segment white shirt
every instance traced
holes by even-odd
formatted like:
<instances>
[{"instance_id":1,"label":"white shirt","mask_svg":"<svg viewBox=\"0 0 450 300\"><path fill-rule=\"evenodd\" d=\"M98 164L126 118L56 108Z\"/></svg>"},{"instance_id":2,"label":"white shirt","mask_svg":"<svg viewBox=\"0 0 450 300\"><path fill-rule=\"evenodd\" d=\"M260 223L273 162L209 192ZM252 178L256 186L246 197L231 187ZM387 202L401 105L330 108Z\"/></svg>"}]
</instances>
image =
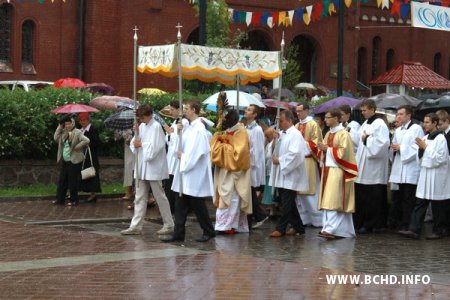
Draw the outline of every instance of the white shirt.
<instances>
[{"instance_id":1,"label":"white shirt","mask_svg":"<svg viewBox=\"0 0 450 300\"><path fill-rule=\"evenodd\" d=\"M272 162L272 167L276 170L271 174L269 184L276 187L281 188L298 191L305 191L309 189L308 177L306 172L305 155L307 148L306 143L299 130L292 126L284 132L281 132L277 147L279 160L279 165L274 165Z\"/></svg>"},{"instance_id":2,"label":"white shirt","mask_svg":"<svg viewBox=\"0 0 450 300\"><path fill-rule=\"evenodd\" d=\"M383 119L377 118L369 124L369 120L365 121L360 128L358 132L358 146L356 154L356 160L358 168L358 178L356 179L356 183L365 184L387 184L388 180L389 148L390 143L389 130ZM368 136L364 145L362 137L365 132Z\"/></svg>"},{"instance_id":3,"label":"white shirt","mask_svg":"<svg viewBox=\"0 0 450 300\"><path fill-rule=\"evenodd\" d=\"M389 182L401 184L412 184L416 185L419 177L420 167L416 159L416 155L418 150L418 146L415 141L416 137L422 138L424 135L422 128L416 124L412 124L408 130L407 125L399 127L395 130L392 142L394 144L400 144L400 152L396 152L390 151L391 160L393 160Z\"/></svg>"},{"instance_id":4,"label":"white shirt","mask_svg":"<svg viewBox=\"0 0 450 300\"><path fill-rule=\"evenodd\" d=\"M209 140L211 135L206 129L200 118L193 120L188 127L183 129L182 136L182 144L181 151L183 153L179 161L180 165L179 171L175 172L172 186L172 190L176 192L180 192L180 178L182 185L182 193L188 195L196 197L208 197L214 195L213 188Z\"/></svg>"},{"instance_id":5,"label":"white shirt","mask_svg":"<svg viewBox=\"0 0 450 300\"><path fill-rule=\"evenodd\" d=\"M131 151L135 154L138 154L137 161L138 159L138 172L134 171L134 177L141 180L162 180L168 178L168 169L166 157L164 132L160 124L152 118L147 124L141 123L139 127L139 137L142 143L142 147L138 148L134 147L135 136L131 141L130 146Z\"/></svg>"},{"instance_id":6,"label":"white shirt","mask_svg":"<svg viewBox=\"0 0 450 300\"><path fill-rule=\"evenodd\" d=\"M264 134L261 127L254 121L246 127L248 133L250 145L250 151L251 173L251 183L252 187L257 187L265 185L265 159L264 161L265 154L265 150L264 143L265 139Z\"/></svg>"},{"instance_id":7,"label":"white shirt","mask_svg":"<svg viewBox=\"0 0 450 300\"><path fill-rule=\"evenodd\" d=\"M166 136L166 142L168 146L167 155L167 161L169 172L170 175L174 175L178 170L179 166L178 165L178 161L179 161L176 156L176 153L178 149L179 144L178 146L179 137L177 127L177 122L176 120L172 123L171 127L174 131L171 133L167 133ZM184 119L183 118L181 122L184 128L189 126L189 124L188 120Z\"/></svg>"}]
</instances>

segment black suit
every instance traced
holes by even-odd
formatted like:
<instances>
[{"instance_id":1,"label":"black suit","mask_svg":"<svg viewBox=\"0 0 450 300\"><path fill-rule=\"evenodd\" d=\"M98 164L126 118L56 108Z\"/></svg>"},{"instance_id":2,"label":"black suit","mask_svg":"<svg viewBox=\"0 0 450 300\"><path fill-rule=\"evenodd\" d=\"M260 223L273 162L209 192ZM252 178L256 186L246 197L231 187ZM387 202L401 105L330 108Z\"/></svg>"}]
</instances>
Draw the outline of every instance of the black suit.
<instances>
[{"instance_id":1,"label":"black suit","mask_svg":"<svg viewBox=\"0 0 450 300\"><path fill-rule=\"evenodd\" d=\"M92 163L90 160L89 154L86 147L84 151L85 157L84 168L91 167L89 166L93 165L96 171L95 177L86 180L82 180L80 189L84 192L92 192L101 193L100 177L99 179L100 168L98 156L98 153L102 143L99 136L98 131L91 125L89 131L85 131L84 135L89 138L90 141L89 146L91 151L92 157Z\"/></svg>"}]
</instances>

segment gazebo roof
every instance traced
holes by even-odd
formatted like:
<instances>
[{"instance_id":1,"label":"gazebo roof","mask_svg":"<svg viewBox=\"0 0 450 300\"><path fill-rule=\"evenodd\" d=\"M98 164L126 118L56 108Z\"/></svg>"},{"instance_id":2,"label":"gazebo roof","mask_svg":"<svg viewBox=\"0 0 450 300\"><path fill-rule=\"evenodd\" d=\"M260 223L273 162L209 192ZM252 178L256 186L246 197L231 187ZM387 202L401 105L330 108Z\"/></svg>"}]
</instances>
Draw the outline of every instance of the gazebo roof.
<instances>
[{"instance_id":1,"label":"gazebo roof","mask_svg":"<svg viewBox=\"0 0 450 300\"><path fill-rule=\"evenodd\" d=\"M371 85L379 84L397 84L406 86L412 88L446 89L450 89L450 81L418 62L405 61L370 82Z\"/></svg>"}]
</instances>

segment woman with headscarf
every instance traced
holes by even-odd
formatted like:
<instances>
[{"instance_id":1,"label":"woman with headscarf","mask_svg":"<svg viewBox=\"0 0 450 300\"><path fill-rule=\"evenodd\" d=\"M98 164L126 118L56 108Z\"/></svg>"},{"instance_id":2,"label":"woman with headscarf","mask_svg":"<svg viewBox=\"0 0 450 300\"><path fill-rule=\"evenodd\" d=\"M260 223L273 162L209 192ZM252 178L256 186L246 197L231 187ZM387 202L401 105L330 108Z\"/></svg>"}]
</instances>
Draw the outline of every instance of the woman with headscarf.
<instances>
[{"instance_id":1,"label":"woman with headscarf","mask_svg":"<svg viewBox=\"0 0 450 300\"><path fill-rule=\"evenodd\" d=\"M69 206L73 206L78 205L78 190L81 178L81 170L84 157L83 150L90 142L89 138L83 135L81 131L75 127L75 119L70 115L64 115L61 119L59 124L54 134L54 139L58 144L57 162L61 164L59 178L58 180L56 200L51 203L55 204L64 205L67 189L70 189L70 199Z\"/></svg>"}]
</instances>

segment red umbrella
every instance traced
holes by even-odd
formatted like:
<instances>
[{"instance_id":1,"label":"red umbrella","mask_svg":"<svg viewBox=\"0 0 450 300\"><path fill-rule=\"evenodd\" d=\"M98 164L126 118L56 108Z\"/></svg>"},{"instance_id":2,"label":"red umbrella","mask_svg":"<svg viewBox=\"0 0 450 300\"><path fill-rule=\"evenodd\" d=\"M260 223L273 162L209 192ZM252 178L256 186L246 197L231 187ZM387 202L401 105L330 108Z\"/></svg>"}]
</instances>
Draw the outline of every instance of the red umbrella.
<instances>
[{"instance_id":1,"label":"red umbrella","mask_svg":"<svg viewBox=\"0 0 450 300\"><path fill-rule=\"evenodd\" d=\"M82 88L87 87L87 84L81 80L77 78L63 78L58 80L52 85L57 88Z\"/></svg>"},{"instance_id":2,"label":"red umbrella","mask_svg":"<svg viewBox=\"0 0 450 300\"><path fill-rule=\"evenodd\" d=\"M67 104L56 108L51 111L51 113L59 114L60 113L65 113L63 114L70 113L89 112L96 112L100 111L95 108L87 105L81 104L73 103L71 104Z\"/></svg>"},{"instance_id":3,"label":"red umbrella","mask_svg":"<svg viewBox=\"0 0 450 300\"><path fill-rule=\"evenodd\" d=\"M277 108L277 100L269 99L265 99L261 100L266 106L267 107L273 108ZM280 108L283 109L290 109L290 107L288 103L281 101L280 102Z\"/></svg>"}]
</instances>

